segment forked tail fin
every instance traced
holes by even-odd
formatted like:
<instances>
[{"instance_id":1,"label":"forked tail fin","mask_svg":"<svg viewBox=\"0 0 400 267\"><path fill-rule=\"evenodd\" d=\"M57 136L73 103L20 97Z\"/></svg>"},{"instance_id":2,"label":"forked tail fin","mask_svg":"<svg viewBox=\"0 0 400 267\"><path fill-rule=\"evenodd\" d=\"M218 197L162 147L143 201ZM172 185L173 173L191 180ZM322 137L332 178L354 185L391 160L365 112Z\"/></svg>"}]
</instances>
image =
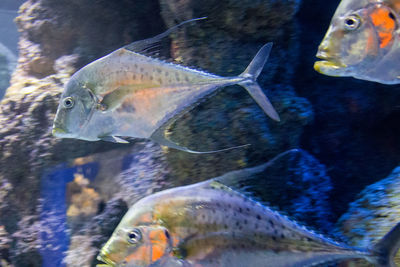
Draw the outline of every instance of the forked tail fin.
<instances>
[{"instance_id":1,"label":"forked tail fin","mask_svg":"<svg viewBox=\"0 0 400 267\"><path fill-rule=\"evenodd\" d=\"M272 43L268 43L262 47L258 52L246 69L243 73L238 76L240 77L249 78L244 81L238 84L245 88L252 97L258 104L268 116L277 121L281 121L280 120L279 116L273 107L269 100L263 92L261 88L256 81L257 78L261 72L264 66L268 59L270 52L272 48Z\"/></svg>"},{"instance_id":2,"label":"forked tail fin","mask_svg":"<svg viewBox=\"0 0 400 267\"><path fill-rule=\"evenodd\" d=\"M394 260L394 256L395 256L400 247L400 223L399 223L391 229L379 242L372 247L372 252L375 257L375 264L380 267L396 267Z\"/></svg>"}]
</instances>

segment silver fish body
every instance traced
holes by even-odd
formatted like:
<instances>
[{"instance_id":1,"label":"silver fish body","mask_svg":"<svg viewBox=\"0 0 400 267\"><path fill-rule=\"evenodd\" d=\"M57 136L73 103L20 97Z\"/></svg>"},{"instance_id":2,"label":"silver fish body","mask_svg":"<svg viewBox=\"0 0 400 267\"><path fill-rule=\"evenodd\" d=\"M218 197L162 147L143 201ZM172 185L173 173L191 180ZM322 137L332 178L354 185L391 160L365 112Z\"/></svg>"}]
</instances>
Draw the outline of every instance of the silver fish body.
<instances>
[{"instance_id":1,"label":"silver fish body","mask_svg":"<svg viewBox=\"0 0 400 267\"><path fill-rule=\"evenodd\" d=\"M164 145L191 152L189 149L181 147L164 138L164 127L181 113L192 106L202 98L210 94L220 87L236 84L243 86L267 114L275 120L280 118L255 80L260 73L269 55L272 44L264 45L245 71L237 77L223 77L170 63L135 52L137 50L142 50L169 34L174 28L166 32L155 37L133 43L87 65L72 76L61 97L60 104L54 121L53 134L58 137L67 138L75 138L91 141L104 140L108 141L125 142L119 136L151 139Z\"/></svg>"},{"instance_id":2,"label":"silver fish body","mask_svg":"<svg viewBox=\"0 0 400 267\"><path fill-rule=\"evenodd\" d=\"M108 266L162 266L167 263L171 266L200 266L204 267L219 266L239 267L248 266L271 266L275 267L310 266L344 259L363 258L380 266L386 266L378 262L391 262L387 247L371 250L354 248L335 242L309 231L300 225L235 191L223 185L216 180L212 180L192 185L166 190L142 199L131 207L99 254L98 259L108 263ZM150 229L162 229L161 238L148 238L151 234L141 234L147 237L132 243L126 235L134 231L140 231L148 233ZM400 226L396 226L385 242L380 242L387 244L387 240L391 240L390 249L397 251L400 235ZM149 255L154 245L159 249L162 242L162 253L158 253L156 258Z\"/></svg>"}]
</instances>

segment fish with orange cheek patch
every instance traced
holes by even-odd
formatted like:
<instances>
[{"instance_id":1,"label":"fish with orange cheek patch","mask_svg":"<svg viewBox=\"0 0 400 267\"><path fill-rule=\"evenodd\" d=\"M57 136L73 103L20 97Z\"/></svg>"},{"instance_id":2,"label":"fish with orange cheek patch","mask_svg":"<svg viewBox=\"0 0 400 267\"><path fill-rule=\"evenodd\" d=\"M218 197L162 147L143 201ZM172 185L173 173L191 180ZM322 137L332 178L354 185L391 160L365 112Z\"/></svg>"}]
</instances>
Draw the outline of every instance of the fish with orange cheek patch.
<instances>
[{"instance_id":1,"label":"fish with orange cheek patch","mask_svg":"<svg viewBox=\"0 0 400 267\"><path fill-rule=\"evenodd\" d=\"M251 177L253 173L261 172L267 165L232 172L208 181L162 191L142 199L131 207L101 251L97 259L107 264L97 266L108 266L195 267L295 267L325 265L330 262L348 259L365 259L379 267L394 266L393 257L400 246L400 223L380 241L369 248L353 248L326 238L311 231L284 216L253 200L244 192L235 190L224 184L245 184L247 178ZM289 151L277 157L293 153L297 151Z\"/></svg>"},{"instance_id":2,"label":"fish with orange cheek patch","mask_svg":"<svg viewBox=\"0 0 400 267\"><path fill-rule=\"evenodd\" d=\"M314 65L315 70L323 74L333 76L348 76L364 80L373 81L385 84L396 84L400 83L400 63L399 22L400 0L342 0L333 17L328 30L324 38L319 47L317 55L323 61L317 61Z\"/></svg>"},{"instance_id":3,"label":"fish with orange cheek patch","mask_svg":"<svg viewBox=\"0 0 400 267\"><path fill-rule=\"evenodd\" d=\"M104 266L150 266L154 263L159 262L163 262L163 259L172 255L172 239L168 232L164 227L154 226L140 226L140 227L120 229L114 233L110 240L102 249L98 257L98 259L108 264ZM101 267L105 265L97 265Z\"/></svg>"}]
</instances>

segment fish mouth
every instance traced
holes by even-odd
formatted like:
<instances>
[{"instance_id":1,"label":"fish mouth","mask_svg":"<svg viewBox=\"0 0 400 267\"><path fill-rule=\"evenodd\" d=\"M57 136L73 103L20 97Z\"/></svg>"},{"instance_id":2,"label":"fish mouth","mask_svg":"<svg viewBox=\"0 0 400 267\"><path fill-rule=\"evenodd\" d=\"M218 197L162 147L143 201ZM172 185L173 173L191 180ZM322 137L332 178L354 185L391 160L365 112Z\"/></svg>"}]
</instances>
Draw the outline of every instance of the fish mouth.
<instances>
[{"instance_id":1,"label":"fish mouth","mask_svg":"<svg viewBox=\"0 0 400 267\"><path fill-rule=\"evenodd\" d=\"M68 132L61 128L56 126L57 125L54 125L52 131L52 135L56 137L61 137L66 135L67 133L68 135Z\"/></svg>"},{"instance_id":2,"label":"fish mouth","mask_svg":"<svg viewBox=\"0 0 400 267\"><path fill-rule=\"evenodd\" d=\"M97 257L96 259L106 264L97 264L96 267L112 267L116 266L116 263L111 260L104 255L102 251Z\"/></svg>"},{"instance_id":3,"label":"fish mouth","mask_svg":"<svg viewBox=\"0 0 400 267\"><path fill-rule=\"evenodd\" d=\"M317 52L319 53L315 56L318 58L323 60L319 61L314 62L314 69L319 73L331 76L343 76L343 70L348 66L332 57L329 57L326 53L322 52Z\"/></svg>"}]
</instances>

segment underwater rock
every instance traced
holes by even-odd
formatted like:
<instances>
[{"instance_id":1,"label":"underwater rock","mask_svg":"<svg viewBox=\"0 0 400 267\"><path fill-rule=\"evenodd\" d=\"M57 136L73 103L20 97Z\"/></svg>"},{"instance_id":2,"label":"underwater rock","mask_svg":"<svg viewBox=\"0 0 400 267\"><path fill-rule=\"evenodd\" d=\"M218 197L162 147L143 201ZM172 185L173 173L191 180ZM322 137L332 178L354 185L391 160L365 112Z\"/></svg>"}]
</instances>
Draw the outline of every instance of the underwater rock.
<instances>
[{"instance_id":1,"label":"underwater rock","mask_svg":"<svg viewBox=\"0 0 400 267\"><path fill-rule=\"evenodd\" d=\"M356 200L350 204L348 211L340 217L337 223L337 231L347 239L349 244L355 246L362 247L375 242L388 232L390 229L400 221L400 167L397 167L388 177L374 184L369 185L361 192ZM397 265L400 264L400 255L398 253L395 259Z\"/></svg>"},{"instance_id":2,"label":"underwater rock","mask_svg":"<svg viewBox=\"0 0 400 267\"><path fill-rule=\"evenodd\" d=\"M175 177L183 180L187 177L197 177L205 179L219 175L227 171L250 165L255 165L288 148L299 145L303 127L311 122L313 118L312 107L306 99L297 96L294 88L290 85L299 55L298 29L295 16L301 1L292 0L278 1L238 1L234 0L222 1L176 1L160 0L163 19L169 27L177 23L191 18L208 16L206 20L198 21L184 28L172 36L171 53L175 60L189 66L195 66L219 75L232 76L241 74L262 45L268 42L274 43L269 59L258 81L280 116L282 121L278 123L266 117L243 88L237 86L224 88L198 105L196 109L182 115L169 129L170 138L183 146L199 151L212 150L246 144L252 144L248 147L224 153L204 155L188 155L172 150L167 155Z\"/></svg>"},{"instance_id":3,"label":"underwater rock","mask_svg":"<svg viewBox=\"0 0 400 267\"><path fill-rule=\"evenodd\" d=\"M98 171L86 187L91 187L95 188L102 200L96 215L88 220L82 220L82 216L79 222L81 226L79 230L72 233L71 242L66 253L65 263L69 266L94 266L95 258L100 248L107 240L129 207L138 200L155 192L171 187L172 181L169 181L168 174L169 173L163 153L159 146L150 143L144 144L136 144L131 150L120 153L119 160L111 156L119 151L112 151L77 160L76 162L95 163L99 166ZM121 166L122 171L118 174L117 163ZM114 165L114 169L109 167Z\"/></svg>"},{"instance_id":4,"label":"underwater rock","mask_svg":"<svg viewBox=\"0 0 400 267\"><path fill-rule=\"evenodd\" d=\"M92 219L78 234L73 236L71 240L70 246L65 258L65 263L69 266L96 266L92 264L102 244L105 243L116 227L125 213L128 211L128 207L122 199L116 198L107 202L103 211L98 215L92 218Z\"/></svg>"}]
</instances>

